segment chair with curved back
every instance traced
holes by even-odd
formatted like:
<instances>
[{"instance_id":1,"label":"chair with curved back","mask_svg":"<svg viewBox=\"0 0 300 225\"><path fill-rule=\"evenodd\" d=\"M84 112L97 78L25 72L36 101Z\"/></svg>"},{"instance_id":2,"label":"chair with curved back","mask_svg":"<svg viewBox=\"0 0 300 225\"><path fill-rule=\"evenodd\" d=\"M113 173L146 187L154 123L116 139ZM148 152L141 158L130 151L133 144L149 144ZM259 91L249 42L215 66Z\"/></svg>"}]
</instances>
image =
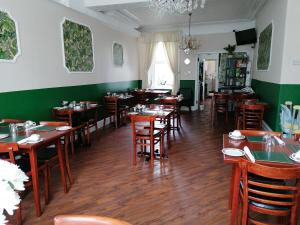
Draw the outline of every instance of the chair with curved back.
<instances>
[{"instance_id":1,"label":"chair with curved back","mask_svg":"<svg viewBox=\"0 0 300 225\"><path fill-rule=\"evenodd\" d=\"M98 118L99 112L98 107L94 107L96 108L93 108L93 110L88 111L85 116L85 119L88 125L88 129L89 128L95 127L95 133L97 133L98 129ZM89 104L97 104L98 106L98 102L94 101L80 101L80 103Z\"/></svg>"},{"instance_id":2,"label":"chair with curved back","mask_svg":"<svg viewBox=\"0 0 300 225\"><path fill-rule=\"evenodd\" d=\"M285 224L293 225L297 225L297 216L300 200L300 171L299 167L291 167L287 168L267 166L249 162L250 161L244 160L240 162L240 167L242 171L242 181L240 190L240 194L242 205L242 225L252 224L261 225L269 225L276 224L269 222L263 221L256 216L251 215L254 211L257 214L267 215L277 217ZM262 180L253 180L250 178L253 174L262 177L267 178ZM268 182L268 179L282 180L285 182L279 183ZM282 221L284 219L288 221Z\"/></svg>"},{"instance_id":3,"label":"chair with curved back","mask_svg":"<svg viewBox=\"0 0 300 225\"><path fill-rule=\"evenodd\" d=\"M164 133L159 129L155 129L154 125L156 117L156 116L133 115L132 115L130 116L132 129L133 147L133 163L135 166L137 159L137 146L139 145L141 148L141 154L143 154L146 149L147 146L151 147L150 148L150 160L152 165L154 161L154 152L155 144L160 143L160 158L161 160L164 153L163 150L163 145L164 145L163 141L164 139L163 137Z\"/></svg>"},{"instance_id":4,"label":"chair with curved back","mask_svg":"<svg viewBox=\"0 0 300 225\"><path fill-rule=\"evenodd\" d=\"M176 128L178 131L181 126L182 128L181 124L181 120L179 106L178 102L176 98L163 98L160 100L160 104L163 105L164 105L165 108L170 108L174 111L171 116L171 121L172 121L171 125L171 129L175 130Z\"/></svg>"},{"instance_id":5,"label":"chair with curved back","mask_svg":"<svg viewBox=\"0 0 300 225\"><path fill-rule=\"evenodd\" d=\"M214 124L214 120L216 119L216 114L223 114L225 117L225 122L228 123L228 112L229 94L227 93L215 93L213 97L213 102L212 117L212 124Z\"/></svg>"},{"instance_id":6,"label":"chair with curved back","mask_svg":"<svg viewBox=\"0 0 300 225\"><path fill-rule=\"evenodd\" d=\"M11 163L18 165L21 170L29 177L31 176L31 171L29 157L28 157L18 154L19 152L18 145L15 143L0 143L0 159L5 160ZM46 163L39 163L38 166L38 170L42 172L43 175L44 191L45 204L49 204L49 191L48 170L48 164ZM16 216L17 224L20 225L22 224L22 222L21 203L20 203L18 208L16 211ZM25 183L25 188L28 188L32 186L32 183L30 179L29 181Z\"/></svg>"},{"instance_id":7,"label":"chair with curved back","mask_svg":"<svg viewBox=\"0 0 300 225\"><path fill-rule=\"evenodd\" d=\"M118 123L118 117L121 121L125 122L127 116L127 112L128 108L126 108L119 106L118 101L118 97L116 96L104 96L105 108L110 120L110 124L113 121L116 128L118 128L119 124ZM104 117L103 128L105 128L106 124L106 118L108 117Z\"/></svg>"},{"instance_id":8,"label":"chair with curved back","mask_svg":"<svg viewBox=\"0 0 300 225\"><path fill-rule=\"evenodd\" d=\"M59 215L54 218L54 225L133 225L123 221L107 217L94 216L82 215Z\"/></svg>"},{"instance_id":9,"label":"chair with curved back","mask_svg":"<svg viewBox=\"0 0 300 225\"><path fill-rule=\"evenodd\" d=\"M248 104L241 104L240 107L240 111L242 115L238 117L238 129L249 130L247 129L254 130L260 130L262 129L262 125L264 113L265 106L261 104L256 104L252 105Z\"/></svg>"}]
</instances>

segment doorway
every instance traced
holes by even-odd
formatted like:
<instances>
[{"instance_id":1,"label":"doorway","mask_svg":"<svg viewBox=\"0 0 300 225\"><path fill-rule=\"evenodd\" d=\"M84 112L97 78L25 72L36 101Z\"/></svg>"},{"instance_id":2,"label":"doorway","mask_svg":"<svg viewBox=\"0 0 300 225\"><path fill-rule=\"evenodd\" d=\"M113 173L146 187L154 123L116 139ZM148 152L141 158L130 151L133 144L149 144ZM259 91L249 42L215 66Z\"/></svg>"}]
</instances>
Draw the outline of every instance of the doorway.
<instances>
[{"instance_id":1,"label":"doorway","mask_svg":"<svg viewBox=\"0 0 300 225\"><path fill-rule=\"evenodd\" d=\"M200 53L198 56L198 75L196 80L198 80L197 91L197 97L196 101L198 106L198 110L204 110L205 103L204 105L204 103L206 99L210 97L209 93L213 92L218 90L218 72L219 58L219 54L217 53Z\"/></svg>"}]
</instances>

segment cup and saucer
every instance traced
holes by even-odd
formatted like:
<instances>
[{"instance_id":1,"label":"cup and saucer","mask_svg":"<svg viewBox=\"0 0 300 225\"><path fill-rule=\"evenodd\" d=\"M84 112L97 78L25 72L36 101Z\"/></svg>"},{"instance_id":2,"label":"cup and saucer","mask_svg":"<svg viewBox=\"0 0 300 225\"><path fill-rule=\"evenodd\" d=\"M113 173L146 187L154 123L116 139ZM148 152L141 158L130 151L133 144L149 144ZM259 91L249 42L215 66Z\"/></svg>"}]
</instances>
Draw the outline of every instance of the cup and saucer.
<instances>
[{"instance_id":1,"label":"cup and saucer","mask_svg":"<svg viewBox=\"0 0 300 225\"><path fill-rule=\"evenodd\" d=\"M299 151L290 155L289 158L292 159L292 160L297 162L300 163L300 149Z\"/></svg>"},{"instance_id":2,"label":"cup and saucer","mask_svg":"<svg viewBox=\"0 0 300 225\"><path fill-rule=\"evenodd\" d=\"M238 130L234 130L233 132L229 132L229 138L235 140L244 140L245 138L245 136L241 134L242 133Z\"/></svg>"}]
</instances>

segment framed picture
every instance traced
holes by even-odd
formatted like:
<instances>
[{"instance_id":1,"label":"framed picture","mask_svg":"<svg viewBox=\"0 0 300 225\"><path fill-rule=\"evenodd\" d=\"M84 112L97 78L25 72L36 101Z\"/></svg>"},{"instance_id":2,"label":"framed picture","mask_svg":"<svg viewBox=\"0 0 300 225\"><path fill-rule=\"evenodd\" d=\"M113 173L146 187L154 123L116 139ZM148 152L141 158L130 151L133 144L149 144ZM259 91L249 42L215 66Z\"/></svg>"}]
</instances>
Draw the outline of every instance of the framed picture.
<instances>
[{"instance_id":1,"label":"framed picture","mask_svg":"<svg viewBox=\"0 0 300 225\"><path fill-rule=\"evenodd\" d=\"M271 23L260 33L259 38L259 43L257 57L257 70L267 71L268 70L271 63L271 53L272 45L273 27L273 23Z\"/></svg>"},{"instance_id":2,"label":"framed picture","mask_svg":"<svg viewBox=\"0 0 300 225\"><path fill-rule=\"evenodd\" d=\"M71 73L86 73L93 72L94 68L93 37L91 29L88 26L78 23L66 18L65 17L61 25L62 31L63 58L65 68Z\"/></svg>"},{"instance_id":3,"label":"framed picture","mask_svg":"<svg viewBox=\"0 0 300 225\"><path fill-rule=\"evenodd\" d=\"M17 57L21 54L19 39L17 22L16 22L10 14L10 13L0 9L0 62L16 62Z\"/></svg>"},{"instance_id":4,"label":"framed picture","mask_svg":"<svg viewBox=\"0 0 300 225\"><path fill-rule=\"evenodd\" d=\"M118 66L122 66L124 62L123 59L123 46L121 44L117 43L113 43L113 59L114 65Z\"/></svg>"}]
</instances>

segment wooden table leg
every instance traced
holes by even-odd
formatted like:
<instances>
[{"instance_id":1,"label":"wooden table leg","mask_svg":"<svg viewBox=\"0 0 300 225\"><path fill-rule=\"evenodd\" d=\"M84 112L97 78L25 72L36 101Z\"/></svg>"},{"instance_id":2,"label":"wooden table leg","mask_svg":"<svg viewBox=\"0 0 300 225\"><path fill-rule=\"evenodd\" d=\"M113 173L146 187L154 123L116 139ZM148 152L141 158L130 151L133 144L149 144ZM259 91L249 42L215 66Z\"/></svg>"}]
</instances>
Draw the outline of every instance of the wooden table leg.
<instances>
[{"instance_id":1,"label":"wooden table leg","mask_svg":"<svg viewBox=\"0 0 300 225\"><path fill-rule=\"evenodd\" d=\"M234 165L235 167L234 172L234 176L232 190L232 194L231 219L231 225L235 225L238 211L239 192L240 183L241 171L241 170L238 165Z\"/></svg>"},{"instance_id":2,"label":"wooden table leg","mask_svg":"<svg viewBox=\"0 0 300 225\"><path fill-rule=\"evenodd\" d=\"M30 162L32 178L32 182L34 198L35 207L36 211L36 215L37 217L41 216L42 210L41 212L40 195L39 178L37 160L37 153L35 149L31 149L29 152Z\"/></svg>"},{"instance_id":3,"label":"wooden table leg","mask_svg":"<svg viewBox=\"0 0 300 225\"><path fill-rule=\"evenodd\" d=\"M234 165L232 165L232 172L230 185L229 192L228 205L228 207L231 211L232 207L232 203L233 193L234 184L235 174L235 170L236 166Z\"/></svg>"},{"instance_id":4,"label":"wooden table leg","mask_svg":"<svg viewBox=\"0 0 300 225\"><path fill-rule=\"evenodd\" d=\"M64 192L66 193L68 192L66 179L65 168L64 158L62 148L60 139L58 139L56 143L56 146L58 155L59 165L61 173L61 177L64 188Z\"/></svg>"}]
</instances>

